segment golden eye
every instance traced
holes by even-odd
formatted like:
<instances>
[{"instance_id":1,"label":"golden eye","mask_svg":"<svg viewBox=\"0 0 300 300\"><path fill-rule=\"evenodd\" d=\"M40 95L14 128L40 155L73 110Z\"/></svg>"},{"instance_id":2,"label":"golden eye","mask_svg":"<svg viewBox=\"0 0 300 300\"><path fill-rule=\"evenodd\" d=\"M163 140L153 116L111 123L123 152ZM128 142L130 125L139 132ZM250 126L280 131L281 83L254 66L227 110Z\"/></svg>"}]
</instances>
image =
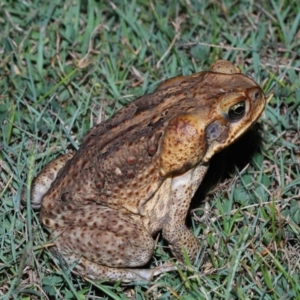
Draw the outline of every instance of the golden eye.
<instances>
[{"instance_id":1,"label":"golden eye","mask_svg":"<svg viewBox=\"0 0 300 300\"><path fill-rule=\"evenodd\" d=\"M228 114L229 119L233 121L236 121L240 119L244 116L245 112L246 105L245 101L242 101L234 105L229 109Z\"/></svg>"}]
</instances>

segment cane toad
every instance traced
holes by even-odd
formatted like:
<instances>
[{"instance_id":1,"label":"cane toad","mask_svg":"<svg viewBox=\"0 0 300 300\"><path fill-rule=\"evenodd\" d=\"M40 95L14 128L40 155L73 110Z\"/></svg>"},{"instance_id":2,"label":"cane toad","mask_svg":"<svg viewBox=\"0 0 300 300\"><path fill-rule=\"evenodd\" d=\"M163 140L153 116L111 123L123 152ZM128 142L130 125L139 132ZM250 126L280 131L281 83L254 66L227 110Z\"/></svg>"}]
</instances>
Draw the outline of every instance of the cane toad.
<instances>
[{"instance_id":1,"label":"cane toad","mask_svg":"<svg viewBox=\"0 0 300 300\"><path fill-rule=\"evenodd\" d=\"M183 261L183 248L193 262L199 249L199 242L186 226L185 222L191 199L202 180L205 174L212 156L238 139L258 118L264 109L266 101L262 89L251 79L241 74L239 70L227 61L216 61L209 70L186 76L180 76L164 81L153 93L142 96L126 106L109 119L93 127L85 136L78 151L58 158L44 168L34 182L32 190L32 204L36 207L40 206L40 220L50 231L54 246L53 251L56 256L63 257L66 262L75 266L74 270L84 277L99 280L128 282L132 281L149 280L153 270L139 268L149 261L153 253L155 235L161 231L173 254L179 260Z\"/></svg>"}]
</instances>

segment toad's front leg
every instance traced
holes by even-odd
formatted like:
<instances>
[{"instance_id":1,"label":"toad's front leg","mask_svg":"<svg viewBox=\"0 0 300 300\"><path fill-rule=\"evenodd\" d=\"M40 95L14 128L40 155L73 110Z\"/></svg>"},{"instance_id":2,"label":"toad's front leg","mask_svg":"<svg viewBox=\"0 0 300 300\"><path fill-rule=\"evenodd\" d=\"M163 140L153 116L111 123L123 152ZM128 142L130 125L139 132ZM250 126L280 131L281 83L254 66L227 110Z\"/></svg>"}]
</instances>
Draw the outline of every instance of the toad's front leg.
<instances>
[{"instance_id":1,"label":"toad's front leg","mask_svg":"<svg viewBox=\"0 0 300 300\"><path fill-rule=\"evenodd\" d=\"M206 172L208 166L200 165L182 175L172 178L172 193L171 197L172 199L166 223L163 226L162 232L163 236L169 243L172 252L178 260L183 261L184 259L183 251L185 251L192 262L194 261L199 250L199 241L185 225L186 216L189 209L191 200Z\"/></svg>"},{"instance_id":2,"label":"toad's front leg","mask_svg":"<svg viewBox=\"0 0 300 300\"><path fill-rule=\"evenodd\" d=\"M175 118L169 123L162 143L161 162L162 175L172 178L171 189L171 205L162 228L163 237L169 242L171 249L176 258L182 261L183 257L183 247L192 261L196 258L197 253L199 249L199 242L195 237L187 228L185 224L186 216L190 206L191 199L199 186L209 166L201 164L201 160L205 153L207 143L204 132L205 124L194 115L186 114Z\"/></svg>"}]
</instances>

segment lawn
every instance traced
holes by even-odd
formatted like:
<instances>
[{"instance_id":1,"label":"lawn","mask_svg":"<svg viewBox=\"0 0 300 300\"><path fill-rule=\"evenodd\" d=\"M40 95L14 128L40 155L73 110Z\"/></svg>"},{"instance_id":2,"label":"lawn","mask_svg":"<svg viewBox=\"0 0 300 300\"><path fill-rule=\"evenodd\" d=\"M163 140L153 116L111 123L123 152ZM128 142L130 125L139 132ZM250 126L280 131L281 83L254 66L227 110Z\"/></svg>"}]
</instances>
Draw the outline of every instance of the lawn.
<instances>
[{"instance_id":1,"label":"lawn","mask_svg":"<svg viewBox=\"0 0 300 300\"><path fill-rule=\"evenodd\" d=\"M4 1L0 2L0 120L1 124L0 143L0 299L273 299L300 299L300 58L300 2L296 0L234 1L203 1L197 0L165 1L57 1ZM51 255L46 231L39 222L38 212L31 210L28 191L25 196L27 205L20 204L22 191L49 161L71 149L77 149L83 136L92 126L109 117L136 97L152 91L165 79L181 74L186 75L207 69L216 59L228 59L260 84L267 95L274 94L258 123L238 142L214 158L209 171L194 199L187 222L202 244L197 262L186 269L162 274L148 283L128 286L85 280L73 274ZM153 258L147 267L153 267L168 262L174 262L166 244L159 237Z\"/></svg>"}]
</instances>

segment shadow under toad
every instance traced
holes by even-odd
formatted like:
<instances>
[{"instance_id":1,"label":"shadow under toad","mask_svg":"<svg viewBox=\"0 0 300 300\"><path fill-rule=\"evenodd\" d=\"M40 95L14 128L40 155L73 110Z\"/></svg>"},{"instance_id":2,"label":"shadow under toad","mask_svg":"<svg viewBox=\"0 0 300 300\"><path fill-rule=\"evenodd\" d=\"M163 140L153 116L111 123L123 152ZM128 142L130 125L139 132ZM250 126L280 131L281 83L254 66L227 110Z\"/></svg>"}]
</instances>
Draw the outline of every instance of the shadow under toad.
<instances>
[{"instance_id":1,"label":"shadow under toad","mask_svg":"<svg viewBox=\"0 0 300 300\"><path fill-rule=\"evenodd\" d=\"M197 208L201 203L205 202L205 197L211 188L215 186L220 182L222 182L226 179L232 177L236 172L236 168L240 171L249 163L251 162L251 159L255 153L260 151L262 144L261 128L261 124L256 124L238 140L227 148L213 157L210 162L210 166L193 199L190 208L193 209Z\"/></svg>"}]
</instances>

